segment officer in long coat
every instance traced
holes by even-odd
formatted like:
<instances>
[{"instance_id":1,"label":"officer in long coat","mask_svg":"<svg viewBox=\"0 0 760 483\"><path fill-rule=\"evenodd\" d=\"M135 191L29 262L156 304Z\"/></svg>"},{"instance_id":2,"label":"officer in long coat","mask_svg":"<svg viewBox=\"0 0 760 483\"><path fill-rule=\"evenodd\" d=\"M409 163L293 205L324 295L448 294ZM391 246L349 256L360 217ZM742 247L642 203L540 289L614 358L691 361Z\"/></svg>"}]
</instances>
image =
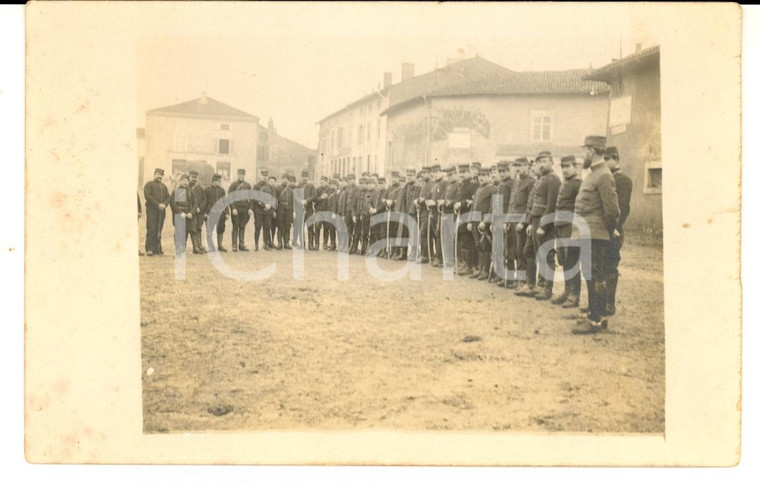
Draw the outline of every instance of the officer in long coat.
<instances>
[{"instance_id":1,"label":"officer in long coat","mask_svg":"<svg viewBox=\"0 0 760 483\"><path fill-rule=\"evenodd\" d=\"M245 232L247 224L253 214L253 205L250 197L233 202L231 205L231 218L233 227L232 232L232 239L231 243L233 252L239 251L249 251L245 244ZM227 191L229 195L238 191L248 191L252 190L252 186L245 181L246 169L237 169L237 180L232 183Z\"/></svg>"},{"instance_id":2,"label":"officer in long coat","mask_svg":"<svg viewBox=\"0 0 760 483\"><path fill-rule=\"evenodd\" d=\"M154 179L145 184L143 193L145 201L146 215L146 234L145 249L148 256L163 254L161 243L161 233L163 228L166 210L172 200L167 187L162 181L165 171L160 168L156 168L154 172Z\"/></svg>"},{"instance_id":3,"label":"officer in long coat","mask_svg":"<svg viewBox=\"0 0 760 483\"><path fill-rule=\"evenodd\" d=\"M222 175L217 173L213 175L211 185L205 188L205 195L206 207L204 215L206 222L207 235L209 239L208 244L210 250L214 251L214 246L212 242L211 234L214 229L210 224L209 218L210 213L217 201L225 197L226 194L224 189L221 185ZM219 252L226 252L227 250L223 246L223 236L225 229L226 219L230 211L229 206L226 206L220 214L216 227L217 241L216 245Z\"/></svg>"}]
</instances>

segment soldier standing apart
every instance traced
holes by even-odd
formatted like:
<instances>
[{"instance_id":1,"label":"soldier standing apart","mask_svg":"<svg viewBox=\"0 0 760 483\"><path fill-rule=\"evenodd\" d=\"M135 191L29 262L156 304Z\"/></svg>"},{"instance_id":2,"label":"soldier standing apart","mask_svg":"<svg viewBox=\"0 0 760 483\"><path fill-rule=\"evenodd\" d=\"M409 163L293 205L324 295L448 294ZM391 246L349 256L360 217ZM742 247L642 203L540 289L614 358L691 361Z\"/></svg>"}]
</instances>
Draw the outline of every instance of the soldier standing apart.
<instances>
[{"instance_id":1,"label":"soldier standing apart","mask_svg":"<svg viewBox=\"0 0 760 483\"><path fill-rule=\"evenodd\" d=\"M308 220L314 213L315 203L318 197L316 187L309 180L309 170L303 170L301 174L301 186L305 192L303 193L304 199L300 200L304 208L304 221ZM318 239L315 243L315 230L313 224L308 227L308 250L314 250L318 249Z\"/></svg>"},{"instance_id":2,"label":"soldier standing apart","mask_svg":"<svg viewBox=\"0 0 760 483\"><path fill-rule=\"evenodd\" d=\"M547 151L542 151L537 158L538 169L541 173L541 180L536 189L536 195L531 213L533 224L534 247L536 251L538 266L543 267L543 271L551 275L551 279L545 279L539 270L538 277L542 281L543 289L536 296L536 300L548 300L552 297L553 279L555 270L556 252L554 248L555 230L553 221L558 194L562 184L561 180L554 172L552 155ZM544 258L538 256L541 245L550 242L552 247ZM540 220L544 217L550 217L552 221L542 224Z\"/></svg>"},{"instance_id":3,"label":"soldier standing apart","mask_svg":"<svg viewBox=\"0 0 760 483\"><path fill-rule=\"evenodd\" d=\"M619 166L619 153L615 146L606 147L605 159L615 181L620 215L616 228L611 233L610 242L607 252L607 259L605 263L605 279L607 291L606 316L614 315L616 311L616 293L619 273L618 268L621 259L620 252L624 242L624 235L623 226L630 212L630 202L633 185L630 177L623 173Z\"/></svg>"},{"instance_id":4,"label":"soldier standing apart","mask_svg":"<svg viewBox=\"0 0 760 483\"><path fill-rule=\"evenodd\" d=\"M583 148L584 168L590 168L591 173L582 181L575 204L575 215L585 221L590 230L591 254L591 277L587 281L589 305L588 315L571 331L575 334L591 334L607 328L607 321L605 317L607 297L605 279L605 268L606 252L609 246L610 233L616 229L620 214L614 178L604 160L606 138L601 136L587 136ZM573 224L572 239L580 239L581 235L576 225Z\"/></svg>"},{"instance_id":5,"label":"soldier standing apart","mask_svg":"<svg viewBox=\"0 0 760 483\"><path fill-rule=\"evenodd\" d=\"M175 257L183 255L186 250L188 227L192 224L197 212L197 206L191 188L189 187L190 179L188 175L182 174L180 177L180 184L173 192L170 203L173 215L172 220L175 231L174 239L175 247ZM185 228L184 233L177 231L176 220L177 214L185 221Z\"/></svg>"},{"instance_id":6,"label":"soldier standing apart","mask_svg":"<svg viewBox=\"0 0 760 483\"><path fill-rule=\"evenodd\" d=\"M514 221L510 221L508 225L508 232L509 244L514 246L514 250L508 253L508 265L516 267L516 271L522 272L527 270L527 262L524 252L524 248L527 238L525 231L527 207L529 195L532 190L535 180L528 173L529 168L527 159L522 157L515 160L514 165L515 180L512 190L508 213L517 219ZM520 280L512 287L517 288L516 295L528 290L527 281ZM507 273L507 280L518 280L517 273Z\"/></svg>"},{"instance_id":7,"label":"soldier standing apart","mask_svg":"<svg viewBox=\"0 0 760 483\"><path fill-rule=\"evenodd\" d=\"M158 167L154 172L154 179L148 182L144 187L144 196L146 208L146 234L145 249L148 256L163 254L161 243L161 231L162 233L165 217L165 211L171 200L168 189L162 181L164 174L164 170Z\"/></svg>"},{"instance_id":8,"label":"soldier standing apart","mask_svg":"<svg viewBox=\"0 0 760 483\"><path fill-rule=\"evenodd\" d=\"M231 216L233 228L232 231L232 239L231 243L233 252L242 251L249 251L245 244L245 234L246 226L250 218L253 214L253 206L251 198L245 198L232 203L231 208ZM232 183L228 190L228 194L238 191L248 191L252 190L251 185L245 181L246 169L237 169L237 180Z\"/></svg>"},{"instance_id":9,"label":"soldier standing apart","mask_svg":"<svg viewBox=\"0 0 760 483\"><path fill-rule=\"evenodd\" d=\"M189 231L193 246L193 254L202 254L207 252L203 246L202 239L202 234L204 222L204 216L206 209L205 193L204 189L198 181L199 173L192 169L189 173L190 182L188 187L195 201L195 205L192 220L189 224L191 228Z\"/></svg>"},{"instance_id":10,"label":"soldier standing apart","mask_svg":"<svg viewBox=\"0 0 760 483\"><path fill-rule=\"evenodd\" d=\"M502 198L502 211L505 215L508 212L512 188L514 181L511 174L509 161L499 161L497 165L500 181L497 187L498 193ZM494 226L494 230L503 229L503 251L502 256L504 271L504 278L499 281L499 286L503 286L509 288L513 288L515 283L514 280L508 279L507 275L510 271L514 271L515 267L509 264L508 257L508 253L512 250L514 250L514 246L510 246L510 239L507 235L506 225L498 227Z\"/></svg>"},{"instance_id":11,"label":"soldier standing apart","mask_svg":"<svg viewBox=\"0 0 760 483\"><path fill-rule=\"evenodd\" d=\"M564 216L572 215L576 198L581 184L578 174L577 163L574 155L561 157L561 165L564 181L557 198L555 217L556 243L556 248L559 264L563 267L564 283L564 289L563 293L552 298L551 302L556 305L560 305L564 308L571 308L578 307L581 287L581 277L579 272L572 277L568 277L568 271L576 267L579 260L580 247L574 246L568 246L566 242L570 239L572 228L572 221L561 221L559 217L561 212Z\"/></svg>"},{"instance_id":12,"label":"soldier standing apart","mask_svg":"<svg viewBox=\"0 0 760 483\"><path fill-rule=\"evenodd\" d=\"M204 215L206 222L207 235L209 239L208 242L209 250L214 251L214 246L211 238L211 234L214 229L209 220L209 215L212 209L218 200L225 197L225 190L221 186L222 175L218 174L214 174L212 178L212 184L205 189L206 209ZM221 213L216 226L217 242L217 249L220 253L228 251L223 246L223 236L225 229L225 222L230 210L227 205Z\"/></svg>"},{"instance_id":13,"label":"soldier standing apart","mask_svg":"<svg viewBox=\"0 0 760 483\"><path fill-rule=\"evenodd\" d=\"M277 199L278 200L276 209L277 213L276 219L277 225L277 233L279 245L282 249L291 249L290 240L290 235L293 219L293 190L292 186L296 180L286 173L285 178L286 183L282 187L279 192Z\"/></svg>"}]
</instances>

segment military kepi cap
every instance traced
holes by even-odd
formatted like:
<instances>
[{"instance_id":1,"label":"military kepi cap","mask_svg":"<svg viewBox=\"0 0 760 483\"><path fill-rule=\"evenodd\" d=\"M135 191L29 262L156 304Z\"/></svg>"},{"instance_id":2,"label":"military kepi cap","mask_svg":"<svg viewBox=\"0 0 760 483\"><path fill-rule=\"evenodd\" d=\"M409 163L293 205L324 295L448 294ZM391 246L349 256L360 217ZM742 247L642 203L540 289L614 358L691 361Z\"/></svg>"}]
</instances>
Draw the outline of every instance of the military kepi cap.
<instances>
[{"instance_id":1,"label":"military kepi cap","mask_svg":"<svg viewBox=\"0 0 760 483\"><path fill-rule=\"evenodd\" d=\"M323 181L328 181L328 177L326 176L321 176L320 180Z\"/></svg>"},{"instance_id":2,"label":"military kepi cap","mask_svg":"<svg viewBox=\"0 0 760 483\"><path fill-rule=\"evenodd\" d=\"M560 163L562 165L572 165L576 163L576 159L574 155L568 155L562 157Z\"/></svg>"},{"instance_id":3,"label":"military kepi cap","mask_svg":"<svg viewBox=\"0 0 760 483\"><path fill-rule=\"evenodd\" d=\"M465 173L469 171L469 165L465 163L466 164L460 164L458 167L459 173Z\"/></svg>"},{"instance_id":4,"label":"military kepi cap","mask_svg":"<svg viewBox=\"0 0 760 483\"><path fill-rule=\"evenodd\" d=\"M238 169L237 172L239 174L246 174L246 170L241 168L242 169Z\"/></svg>"},{"instance_id":5,"label":"military kepi cap","mask_svg":"<svg viewBox=\"0 0 760 483\"><path fill-rule=\"evenodd\" d=\"M307 170L302 170L301 175L303 177L309 177L309 171Z\"/></svg>"},{"instance_id":6,"label":"military kepi cap","mask_svg":"<svg viewBox=\"0 0 760 483\"><path fill-rule=\"evenodd\" d=\"M221 174L217 174L219 173L213 175L212 180L221 180L222 178Z\"/></svg>"},{"instance_id":7,"label":"military kepi cap","mask_svg":"<svg viewBox=\"0 0 760 483\"><path fill-rule=\"evenodd\" d=\"M407 168L406 170L406 174L409 176L413 176L417 173L416 172L414 168Z\"/></svg>"},{"instance_id":8,"label":"military kepi cap","mask_svg":"<svg viewBox=\"0 0 760 483\"><path fill-rule=\"evenodd\" d=\"M527 158L523 157L521 157L516 159L515 158L514 164L522 165L527 164L528 164L528 162Z\"/></svg>"},{"instance_id":9,"label":"military kepi cap","mask_svg":"<svg viewBox=\"0 0 760 483\"><path fill-rule=\"evenodd\" d=\"M481 167L481 163L476 161L477 162L473 162L471 165L472 168L476 168L480 169Z\"/></svg>"},{"instance_id":10,"label":"military kepi cap","mask_svg":"<svg viewBox=\"0 0 760 483\"><path fill-rule=\"evenodd\" d=\"M478 175L485 175L485 176L489 175L490 172L488 168L480 168L478 172Z\"/></svg>"},{"instance_id":11,"label":"military kepi cap","mask_svg":"<svg viewBox=\"0 0 760 483\"><path fill-rule=\"evenodd\" d=\"M166 174L165 173L164 169L160 168L156 168L154 172L154 174L157 173L162 175Z\"/></svg>"},{"instance_id":12,"label":"military kepi cap","mask_svg":"<svg viewBox=\"0 0 760 483\"><path fill-rule=\"evenodd\" d=\"M619 153L617 147L613 146L610 146L606 148L605 152L605 156L609 157L613 157L615 159L619 159Z\"/></svg>"},{"instance_id":13,"label":"military kepi cap","mask_svg":"<svg viewBox=\"0 0 760 483\"><path fill-rule=\"evenodd\" d=\"M601 150L605 149L606 145L606 137L602 136L586 136L583 146L592 147L596 149Z\"/></svg>"},{"instance_id":14,"label":"military kepi cap","mask_svg":"<svg viewBox=\"0 0 760 483\"><path fill-rule=\"evenodd\" d=\"M432 172L436 172L441 170L441 168L440 164L435 164L430 167L431 171Z\"/></svg>"},{"instance_id":15,"label":"military kepi cap","mask_svg":"<svg viewBox=\"0 0 760 483\"><path fill-rule=\"evenodd\" d=\"M191 176L198 176L199 174L197 170L190 170L188 174Z\"/></svg>"},{"instance_id":16,"label":"military kepi cap","mask_svg":"<svg viewBox=\"0 0 760 483\"><path fill-rule=\"evenodd\" d=\"M499 171L506 171L508 167L509 163L506 161L501 161L497 162L496 166Z\"/></svg>"},{"instance_id":17,"label":"military kepi cap","mask_svg":"<svg viewBox=\"0 0 760 483\"><path fill-rule=\"evenodd\" d=\"M350 173L347 175L347 179L350 180L355 180L355 175L354 173Z\"/></svg>"},{"instance_id":18,"label":"military kepi cap","mask_svg":"<svg viewBox=\"0 0 760 483\"><path fill-rule=\"evenodd\" d=\"M391 171L391 176L399 177L397 176L399 176L399 172L397 171Z\"/></svg>"},{"instance_id":19,"label":"military kepi cap","mask_svg":"<svg viewBox=\"0 0 760 483\"><path fill-rule=\"evenodd\" d=\"M551 158L552 156L551 152L547 151L542 151L536 156L536 160L546 157Z\"/></svg>"}]
</instances>

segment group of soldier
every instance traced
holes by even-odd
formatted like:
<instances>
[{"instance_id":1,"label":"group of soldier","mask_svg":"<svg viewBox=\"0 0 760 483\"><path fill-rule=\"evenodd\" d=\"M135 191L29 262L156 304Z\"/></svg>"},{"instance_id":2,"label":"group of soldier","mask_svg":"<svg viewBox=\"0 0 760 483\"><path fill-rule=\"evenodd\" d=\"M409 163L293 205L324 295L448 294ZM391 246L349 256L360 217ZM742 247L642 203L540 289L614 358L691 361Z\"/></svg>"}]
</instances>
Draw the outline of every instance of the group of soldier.
<instances>
[{"instance_id":1,"label":"group of soldier","mask_svg":"<svg viewBox=\"0 0 760 483\"><path fill-rule=\"evenodd\" d=\"M204 188L199 184L197 171L181 175L180 184L171 195L162 181L164 170L156 169L155 179L144 186L147 221L146 255L162 255L160 235L166 206L186 224L185 239L175 237L175 251L183 254L188 234L195 254L205 253L202 234L204 226L208 229L208 249L226 252L222 242L226 218L232 219L232 251L248 251L244 231L251 217L255 218L254 250L258 250L262 233L264 250L292 248L290 234L294 219L300 226L293 231L295 246L310 250L344 251L353 254L413 261L437 267L448 267L457 275L498 284L518 295L571 308L579 307L581 287L580 246L569 241L583 237L590 240L590 277L586 276L589 305L576 318L578 322L572 333L583 334L594 333L607 328L607 317L614 314L623 226L630 210L631 179L619 170L619 153L600 136L590 136L584 141L582 162L571 155L560 158L562 180L554 171L554 159L549 151L541 151L532 162L523 157L487 168L476 162L443 168L438 164L417 170L408 169L405 176L392 170L388 185L385 178L365 171L358 180L353 174L320 177L319 186L312 184L309 171L303 171L299 183L293 175L285 175L280 182L263 169L255 186L245 181L245 171L241 169L225 194L220 175L214 175L211 186ZM225 203L215 226L211 226L211 209L219 199L242 190L266 193L268 197L241 196ZM564 270L564 292L553 295L553 278L541 274L554 273L557 262ZM499 198L509 222L495 224L490 216ZM456 219L453 251L448 246L444 218ZM572 216L584 219L589 233L581 233ZM294 189L303 189L300 198L294 200ZM216 230L216 249L209 234ZM581 181L581 169L590 171ZM548 244L551 250L538 250Z\"/></svg>"}]
</instances>

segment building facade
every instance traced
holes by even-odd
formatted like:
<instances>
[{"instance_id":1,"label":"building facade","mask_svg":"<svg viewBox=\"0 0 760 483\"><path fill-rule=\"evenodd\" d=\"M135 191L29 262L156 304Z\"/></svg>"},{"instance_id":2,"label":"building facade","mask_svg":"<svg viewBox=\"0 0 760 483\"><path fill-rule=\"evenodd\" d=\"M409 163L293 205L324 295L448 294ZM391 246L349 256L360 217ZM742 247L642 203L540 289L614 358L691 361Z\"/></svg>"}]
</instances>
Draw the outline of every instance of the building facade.
<instances>
[{"instance_id":1,"label":"building facade","mask_svg":"<svg viewBox=\"0 0 760 483\"><path fill-rule=\"evenodd\" d=\"M168 184L174 184L181 173L194 169L199 171L201 184L209 184L214 173L221 173L224 185L233 179L238 168L246 169L248 173L255 173L257 168L257 151L260 128L257 117L203 95L199 98L184 103L151 110L146 113L145 142L145 156L141 168L144 181L151 179L155 168L164 168Z\"/></svg>"},{"instance_id":2,"label":"building facade","mask_svg":"<svg viewBox=\"0 0 760 483\"><path fill-rule=\"evenodd\" d=\"M416 77L411 63L402 65L402 81L392 85L386 72L384 90L352 103L318 123L320 135L318 165L320 174L371 171L381 174L432 165L480 161L486 165L523 156L532 157L541 150L549 150L558 158L566 154L580 155L580 141L588 134L604 134L608 115L607 84L582 78L591 70L576 70L556 72L515 72L480 57L454 61L446 66ZM362 145L359 141L363 139L368 125L380 130L365 141L377 141ZM374 103L375 111L367 108Z\"/></svg>"},{"instance_id":3,"label":"building facade","mask_svg":"<svg viewBox=\"0 0 760 483\"><path fill-rule=\"evenodd\" d=\"M273 121L270 119L266 128L259 125L259 134L257 158L259 169L267 168L269 174L278 177L288 174L300 177L302 170L307 169L313 174L317 151L302 145L278 134Z\"/></svg>"},{"instance_id":4,"label":"building facade","mask_svg":"<svg viewBox=\"0 0 760 483\"><path fill-rule=\"evenodd\" d=\"M642 50L638 44L635 53L601 68L588 75L588 79L604 82L609 85L609 113L606 131L609 145L617 146L620 154L620 167L633 180L633 190L631 198L631 212L626 224L628 228L655 234L662 234L662 176L661 131L660 64L659 45Z\"/></svg>"}]
</instances>

